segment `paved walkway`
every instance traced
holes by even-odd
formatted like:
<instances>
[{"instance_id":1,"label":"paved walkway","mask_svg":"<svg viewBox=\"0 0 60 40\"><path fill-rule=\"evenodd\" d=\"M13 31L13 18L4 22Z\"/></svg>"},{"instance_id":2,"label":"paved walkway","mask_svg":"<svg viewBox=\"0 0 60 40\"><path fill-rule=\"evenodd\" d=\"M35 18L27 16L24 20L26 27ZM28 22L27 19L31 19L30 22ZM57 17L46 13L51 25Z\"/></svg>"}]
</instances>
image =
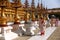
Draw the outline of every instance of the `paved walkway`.
<instances>
[{"instance_id":1,"label":"paved walkway","mask_svg":"<svg viewBox=\"0 0 60 40\"><path fill-rule=\"evenodd\" d=\"M45 31L45 35L41 36L42 35L37 35L32 37L29 39L27 40L38 40L36 39L41 40L47 40L50 35L56 30L56 27L48 27Z\"/></svg>"},{"instance_id":2,"label":"paved walkway","mask_svg":"<svg viewBox=\"0 0 60 40\"><path fill-rule=\"evenodd\" d=\"M30 37L32 36L22 36L21 38L21 36L13 40L38 40L36 39L41 40L47 40L49 36L53 33L56 28L57 27L48 27L46 30L46 34L43 36L38 35L34 36ZM53 29L53 30L52 31L52 29Z\"/></svg>"},{"instance_id":3,"label":"paved walkway","mask_svg":"<svg viewBox=\"0 0 60 40\"><path fill-rule=\"evenodd\" d=\"M58 27L54 32L48 39L49 40L60 40L60 27Z\"/></svg>"},{"instance_id":4,"label":"paved walkway","mask_svg":"<svg viewBox=\"0 0 60 40\"><path fill-rule=\"evenodd\" d=\"M60 27L59 27L58 27L57 28L53 33L49 32L50 33L52 34L48 37L48 39L45 39L48 40L60 40ZM35 36L30 37L32 36L25 36L19 37L13 40L30 40L30 39L32 40L36 39L35 40L41 40L38 38L42 37L40 35L37 35ZM60 21L59 21L58 25L59 23L59 26L60 26ZM30 38L34 37L35 37L35 38L32 39ZM44 36L41 38L44 39L45 40L44 38L43 38ZM37 36L38 36L37 39L36 36ZM46 36L45 38L47 38Z\"/></svg>"}]
</instances>

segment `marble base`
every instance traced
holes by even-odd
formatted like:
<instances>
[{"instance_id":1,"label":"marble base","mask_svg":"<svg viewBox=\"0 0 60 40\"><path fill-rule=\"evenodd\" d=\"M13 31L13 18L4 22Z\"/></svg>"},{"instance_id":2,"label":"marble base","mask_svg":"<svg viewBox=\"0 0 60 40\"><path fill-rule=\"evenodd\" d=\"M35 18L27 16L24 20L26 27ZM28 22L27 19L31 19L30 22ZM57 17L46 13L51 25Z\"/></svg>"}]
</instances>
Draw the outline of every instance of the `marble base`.
<instances>
[{"instance_id":1,"label":"marble base","mask_svg":"<svg viewBox=\"0 0 60 40\"><path fill-rule=\"evenodd\" d=\"M8 22L7 25L11 25L15 23L13 22Z\"/></svg>"},{"instance_id":2,"label":"marble base","mask_svg":"<svg viewBox=\"0 0 60 40\"><path fill-rule=\"evenodd\" d=\"M26 35L35 35L34 29L35 30L40 28L38 27L39 25L37 21L33 21L35 22L30 22L32 23L28 25L30 25L29 28L26 29Z\"/></svg>"},{"instance_id":3,"label":"marble base","mask_svg":"<svg viewBox=\"0 0 60 40\"><path fill-rule=\"evenodd\" d=\"M7 27L1 27L2 33L1 35L0 33L0 40L11 40L19 36L15 33L13 32L11 32L12 27L10 26Z\"/></svg>"},{"instance_id":4,"label":"marble base","mask_svg":"<svg viewBox=\"0 0 60 40\"><path fill-rule=\"evenodd\" d=\"M24 29L24 24L17 24L12 26L13 28L13 32L17 33L19 36L22 36L22 33L23 35L26 31L25 27Z\"/></svg>"}]
</instances>

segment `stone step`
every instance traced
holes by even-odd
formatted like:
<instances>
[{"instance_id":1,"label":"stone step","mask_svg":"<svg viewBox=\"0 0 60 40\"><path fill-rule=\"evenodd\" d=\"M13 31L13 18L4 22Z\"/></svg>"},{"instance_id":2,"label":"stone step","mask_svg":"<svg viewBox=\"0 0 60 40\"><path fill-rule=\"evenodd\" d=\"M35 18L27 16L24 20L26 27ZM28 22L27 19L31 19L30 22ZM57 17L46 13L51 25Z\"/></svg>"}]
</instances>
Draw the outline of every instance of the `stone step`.
<instances>
[{"instance_id":1,"label":"stone step","mask_svg":"<svg viewBox=\"0 0 60 40\"><path fill-rule=\"evenodd\" d=\"M1 39L7 40L11 40L17 38L19 36L15 33L11 32L6 34L4 35L6 36L2 36L1 34L0 39L3 40Z\"/></svg>"}]
</instances>

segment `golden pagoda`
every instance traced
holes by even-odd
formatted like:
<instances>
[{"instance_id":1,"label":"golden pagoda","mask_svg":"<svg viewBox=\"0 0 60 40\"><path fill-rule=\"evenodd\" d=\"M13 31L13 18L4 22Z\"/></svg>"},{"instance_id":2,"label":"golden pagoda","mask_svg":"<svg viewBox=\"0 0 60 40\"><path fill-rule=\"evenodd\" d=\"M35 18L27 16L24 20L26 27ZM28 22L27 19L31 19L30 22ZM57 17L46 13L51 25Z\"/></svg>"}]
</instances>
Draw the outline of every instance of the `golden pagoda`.
<instances>
[{"instance_id":1,"label":"golden pagoda","mask_svg":"<svg viewBox=\"0 0 60 40\"><path fill-rule=\"evenodd\" d=\"M0 8L0 27L4 27L7 26L7 19L5 15L5 9L7 6L8 0L0 0L0 5L1 3Z\"/></svg>"},{"instance_id":2,"label":"golden pagoda","mask_svg":"<svg viewBox=\"0 0 60 40\"><path fill-rule=\"evenodd\" d=\"M12 7L13 9L14 7L15 12L15 16L14 17L15 23L19 23L21 21L19 20L24 20L24 16L25 14L24 9L21 3L21 0L13 0Z\"/></svg>"},{"instance_id":3,"label":"golden pagoda","mask_svg":"<svg viewBox=\"0 0 60 40\"><path fill-rule=\"evenodd\" d=\"M21 0L12 0L12 2L9 1L9 0L0 0L0 3L1 5L0 5L0 17L1 19L0 19L0 24L4 24L8 22L14 22L14 23L19 23L20 22L20 20L25 20L27 22L28 20L36 20L36 19L39 19L40 17L45 17L46 16L46 14L49 15L47 14L47 8L46 9L43 7L43 5L42 5L42 1L41 1L41 4L39 4L39 2L38 3L37 7L35 7L35 3L34 3L34 0L32 0L31 6L29 6L28 0L25 0L25 2L24 5L21 3ZM39 1L39 0L38 0Z\"/></svg>"},{"instance_id":4,"label":"golden pagoda","mask_svg":"<svg viewBox=\"0 0 60 40\"><path fill-rule=\"evenodd\" d=\"M38 18L39 19L41 15L40 11L41 9L39 2L39 0L38 0L38 4L36 9L38 16L37 14Z\"/></svg>"},{"instance_id":5,"label":"golden pagoda","mask_svg":"<svg viewBox=\"0 0 60 40\"><path fill-rule=\"evenodd\" d=\"M5 9L5 13L4 11L5 15L6 19L7 17L7 22L9 22L14 21L13 17L14 19L14 11L11 6L13 5L9 2L11 1L7 1L7 7Z\"/></svg>"},{"instance_id":6,"label":"golden pagoda","mask_svg":"<svg viewBox=\"0 0 60 40\"><path fill-rule=\"evenodd\" d=\"M32 14L31 15L32 21L36 20L35 19L35 5L34 0L32 0L31 7Z\"/></svg>"},{"instance_id":7,"label":"golden pagoda","mask_svg":"<svg viewBox=\"0 0 60 40\"><path fill-rule=\"evenodd\" d=\"M40 13L41 16L39 17L45 18L46 16L46 10L43 5L42 2L42 0L41 1L40 8L41 6L40 11L41 15Z\"/></svg>"},{"instance_id":8,"label":"golden pagoda","mask_svg":"<svg viewBox=\"0 0 60 40\"><path fill-rule=\"evenodd\" d=\"M28 0L26 0L25 3L24 9L25 13L25 22L29 21L30 19L29 7L29 5Z\"/></svg>"}]
</instances>

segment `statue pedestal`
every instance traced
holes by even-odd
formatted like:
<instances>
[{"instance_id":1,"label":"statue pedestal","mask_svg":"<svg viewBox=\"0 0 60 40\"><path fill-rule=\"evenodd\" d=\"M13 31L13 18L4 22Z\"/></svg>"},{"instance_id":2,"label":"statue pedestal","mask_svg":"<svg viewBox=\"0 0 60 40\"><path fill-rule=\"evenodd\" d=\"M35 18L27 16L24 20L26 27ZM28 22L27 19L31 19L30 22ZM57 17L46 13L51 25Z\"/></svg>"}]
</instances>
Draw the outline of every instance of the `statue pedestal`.
<instances>
[{"instance_id":1,"label":"statue pedestal","mask_svg":"<svg viewBox=\"0 0 60 40\"><path fill-rule=\"evenodd\" d=\"M35 29L39 27L37 26L39 26L36 21L34 23L32 20L31 24L28 24L25 26L29 25L27 29L26 30L26 35L35 35L35 32L33 31L37 30Z\"/></svg>"},{"instance_id":2,"label":"statue pedestal","mask_svg":"<svg viewBox=\"0 0 60 40\"><path fill-rule=\"evenodd\" d=\"M24 34L26 30L24 28L24 24L14 24L13 27L13 31L19 35L19 36L23 36L21 35Z\"/></svg>"},{"instance_id":3,"label":"statue pedestal","mask_svg":"<svg viewBox=\"0 0 60 40\"><path fill-rule=\"evenodd\" d=\"M1 31L2 35L1 33L0 36L1 40L11 40L19 36L15 33L11 31L12 27L10 26L7 27L1 27Z\"/></svg>"},{"instance_id":4,"label":"statue pedestal","mask_svg":"<svg viewBox=\"0 0 60 40\"><path fill-rule=\"evenodd\" d=\"M14 32L18 30L19 26L19 24L13 24L12 27L13 27L12 31Z\"/></svg>"}]
</instances>

